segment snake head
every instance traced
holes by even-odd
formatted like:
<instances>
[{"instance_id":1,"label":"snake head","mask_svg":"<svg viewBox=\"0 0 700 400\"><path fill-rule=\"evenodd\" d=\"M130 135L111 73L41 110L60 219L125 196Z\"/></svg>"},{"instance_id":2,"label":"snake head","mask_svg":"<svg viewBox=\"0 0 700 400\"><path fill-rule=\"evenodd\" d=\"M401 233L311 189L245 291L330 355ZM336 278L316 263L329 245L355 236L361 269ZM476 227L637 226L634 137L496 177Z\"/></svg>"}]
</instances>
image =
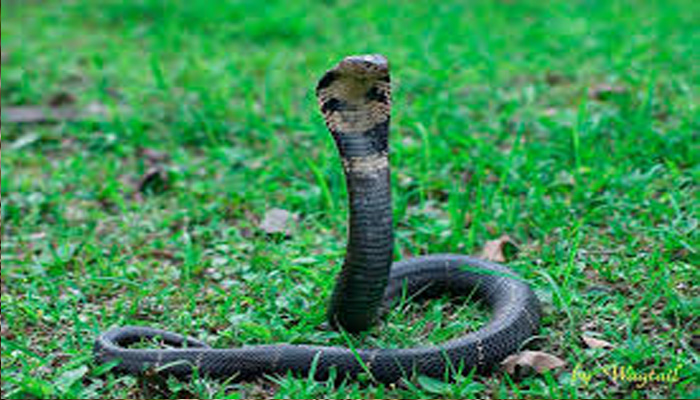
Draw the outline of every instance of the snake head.
<instances>
[{"instance_id":1,"label":"snake head","mask_svg":"<svg viewBox=\"0 0 700 400\"><path fill-rule=\"evenodd\" d=\"M388 136L391 102L391 88L388 61L382 54L348 56L325 73L318 83L316 90L319 105L327 126L336 141L342 157L360 157L376 153L386 153L388 149Z\"/></svg>"},{"instance_id":2,"label":"snake head","mask_svg":"<svg viewBox=\"0 0 700 400\"><path fill-rule=\"evenodd\" d=\"M319 83L319 89L330 84L335 78L346 78L360 81L385 80L389 80L389 65L386 57L380 54L369 54L367 55L354 55L346 57L338 63L335 67L328 71Z\"/></svg>"},{"instance_id":3,"label":"snake head","mask_svg":"<svg viewBox=\"0 0 700 400\"><path fill-rule=\"evenodd\" d=\"M387 104L390 100L388 91L390 87L389 65L387 60L383 55L378 54L356 55L346 57L334 67L326 72L319 81L315 92L320 99L329 97L328 94L335 94L335 98L358 105L369 102L380 100ZM327 112L330 106L326 105ZM324 107L321 103L322 112Z\"/></svg>"}]
</instances>

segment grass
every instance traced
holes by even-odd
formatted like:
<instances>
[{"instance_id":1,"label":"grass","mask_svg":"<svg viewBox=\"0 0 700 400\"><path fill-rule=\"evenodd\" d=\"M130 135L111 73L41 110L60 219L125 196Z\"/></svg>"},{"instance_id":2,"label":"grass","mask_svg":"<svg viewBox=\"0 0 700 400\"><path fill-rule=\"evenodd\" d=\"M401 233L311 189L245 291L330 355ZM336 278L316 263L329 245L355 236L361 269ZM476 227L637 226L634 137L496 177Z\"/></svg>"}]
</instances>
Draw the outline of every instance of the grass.
<instances>
[{"instance_id":1,"label":"grass","mask_svg":"<svg viewBox=\"0 0 700 400\"><path fill-rule=\"evenodd\" d=\"M608 398L698 397L698 264L698 162L699 2L572 1L370 2L203 1L2 1L2 106L46 104L59 93L70 93L81 107L102 103L110 112L102 121L35 125L3 124L6 148L2 166L2 398L423 398L427 397ZM520 242L520 252L509 264L534 285L545 311L541 335L530 347L562 357L568 366L545 374L468 376L449 383L418 377L387 388L365 380L337 385L291 376L241 384L221 383L199 378L181 382L117 376L90 360L94 337L110 327L128 324L152 325L198 337L219 347L281 342L347 345L346 337L319 328L343 253L345 229L345 191L337 155L316 108L312 90L321 73L345 54L381 52L391 60L396 92L391 142L398 259L434 252L477 253L486 241L506 233ZM357 346L403 346L439 342L480 326L487 316L471 305L439 301L405 306L367 335L349 340ZM679 368L678 382L638 384L607 379L600 370L610 366L627 366L642 374ZM257 226L270 208L284 208L298 216L290 238L268 237ZM155 165L167 175L150 193L139 193L138 181ZM585 333L614 343L613 350L589 349L580 339ZM580 382L574 371L595 373L589 383Z\"/></svg>"}]
</instances>

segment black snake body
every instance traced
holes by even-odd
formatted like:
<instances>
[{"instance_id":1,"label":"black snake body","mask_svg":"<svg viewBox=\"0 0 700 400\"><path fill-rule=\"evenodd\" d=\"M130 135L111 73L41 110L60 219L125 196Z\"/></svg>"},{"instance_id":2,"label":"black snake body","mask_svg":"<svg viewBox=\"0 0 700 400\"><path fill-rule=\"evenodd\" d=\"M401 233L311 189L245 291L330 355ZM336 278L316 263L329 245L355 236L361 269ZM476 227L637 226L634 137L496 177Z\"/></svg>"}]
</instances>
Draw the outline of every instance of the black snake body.
<instances>
[{"instance_id":1,"label":"black snake body","mask_svg":"<svg viewBox=\"0 0 700 400\"><path fill-rule=\"evenodd\" d=\"M201 375L224 379L247 380L291 371L306 376L313 371L315 379L326 380L334 369L338 378L353 377L364 372L378 382L389 383L418 374L441 378L457 373L468 373L474 368L482 372L490 370L538 331L540 315L539 303L532 290L508 267L467 256L446 254L419 257L392 264L393 238L388 145L390 110L390 79L387 61L382 55L347 57L325 74L318 84L317 93L322 113L339 149L346 177L349 197L349 230L346 258L335 287L328 313L332 325L350 332L366 330L375 322L378 308L383 304L390 306L399 297L471 296L485 302L493 312L490 322L482 329L442 344L408 349L352 349L341 347L278 344L250 346L234 349L215 349L197 340L161 330L136 326L116 328L100 335L96 341L95 352L98 364L120 359L114 371L135 374L154 367L160 372L181 377L190 375L195 367ZM134 349L127 346L155 337L176 349Z\"/></svg>"}]
</instances>

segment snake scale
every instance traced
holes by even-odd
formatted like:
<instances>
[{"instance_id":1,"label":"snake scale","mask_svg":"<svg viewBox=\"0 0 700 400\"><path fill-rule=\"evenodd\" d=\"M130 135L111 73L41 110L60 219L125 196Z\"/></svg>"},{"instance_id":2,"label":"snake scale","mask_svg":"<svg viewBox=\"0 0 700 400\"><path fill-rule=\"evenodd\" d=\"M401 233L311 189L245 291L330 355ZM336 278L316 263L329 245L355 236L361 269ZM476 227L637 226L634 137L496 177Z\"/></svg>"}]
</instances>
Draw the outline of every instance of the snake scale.
<instances>
[{"instance_id":1,"label":"snake scale","mask_svg":"<svg viewBox=\"0 0 700 400\"><path fill-rule=\"evenodd\" d=\"M346 256L330 302L328 317L332 326L354 333L369 329L375 321L379 308L392 306L398 298L428 298L448 295L458 297L472 296L484 302L491 309L492 317L483 328L441 344L402 349L387 348L353 349L342 347L279 344L247 346L233 349L217 349L195 339L157 329L134 326L116 328L100 335L94 344L97 364L120 360L112 371L135 374L154 368L162 374L186 377L196 368L200 375L223 379L246 380L292 372L306 377L313 372L315 379L326 380L334 369L338 378L351 378L366 372L377 382L390 383L419 374L442 379L458 372L468 373L475 368L482 373L490 370L538 331L540 315L539 302L532 290L510 269L502 265L467 256L444 254L423 256L393 263L393 237L388 140L391 102L391 88L388 61L381 55L348 56L325 73L318 83L316 93L327 127L334 139L341 157L349 196L349 224ZM130 348L132 344L156 339L172 347L164 349Z\"/></svg>"}]
</instances>

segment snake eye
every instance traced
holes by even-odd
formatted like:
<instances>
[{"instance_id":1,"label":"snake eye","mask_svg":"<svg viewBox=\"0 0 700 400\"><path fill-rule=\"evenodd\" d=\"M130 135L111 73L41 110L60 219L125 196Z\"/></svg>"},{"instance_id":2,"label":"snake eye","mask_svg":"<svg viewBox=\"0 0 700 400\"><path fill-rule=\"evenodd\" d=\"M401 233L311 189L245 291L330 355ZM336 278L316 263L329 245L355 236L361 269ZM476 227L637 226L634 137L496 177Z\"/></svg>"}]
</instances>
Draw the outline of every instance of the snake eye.
<instances>
[{"instance_id":1,"label":"snake eye","mask_svg":"<svg viewBox=\"0 0 700 400\"><path fill-rule=\"evenodd\" d=\"M365 95L368 101L376 101L382 103L388 103L388 100L386 95L380 90L375 86L374 86L370 88L370 89Z\"/></svg>"},{"instance_id":2,"label":"snake eye","mask_svg":"<svg viewBox=\"0 0 700 400\"><path fill-rule=\"evenodd\" d=\"M344 108L345 104L341 101L336 98L331 98L324 102L321 107L321 110L323 114L331 113L333 112L342 110Z\"/></svg>"},{"instance_id":3,"label":"snake eye","mask_svg":"<svg viewBox=\"0 0 700 400\"><path fill-rule=\"evenodd\" d=\"M328 87L337 79L338 79L338 73L334 71L328 71L322 78L319 82L316 89L318 91L322 90Z\"/></svg>"}]
</instances>

